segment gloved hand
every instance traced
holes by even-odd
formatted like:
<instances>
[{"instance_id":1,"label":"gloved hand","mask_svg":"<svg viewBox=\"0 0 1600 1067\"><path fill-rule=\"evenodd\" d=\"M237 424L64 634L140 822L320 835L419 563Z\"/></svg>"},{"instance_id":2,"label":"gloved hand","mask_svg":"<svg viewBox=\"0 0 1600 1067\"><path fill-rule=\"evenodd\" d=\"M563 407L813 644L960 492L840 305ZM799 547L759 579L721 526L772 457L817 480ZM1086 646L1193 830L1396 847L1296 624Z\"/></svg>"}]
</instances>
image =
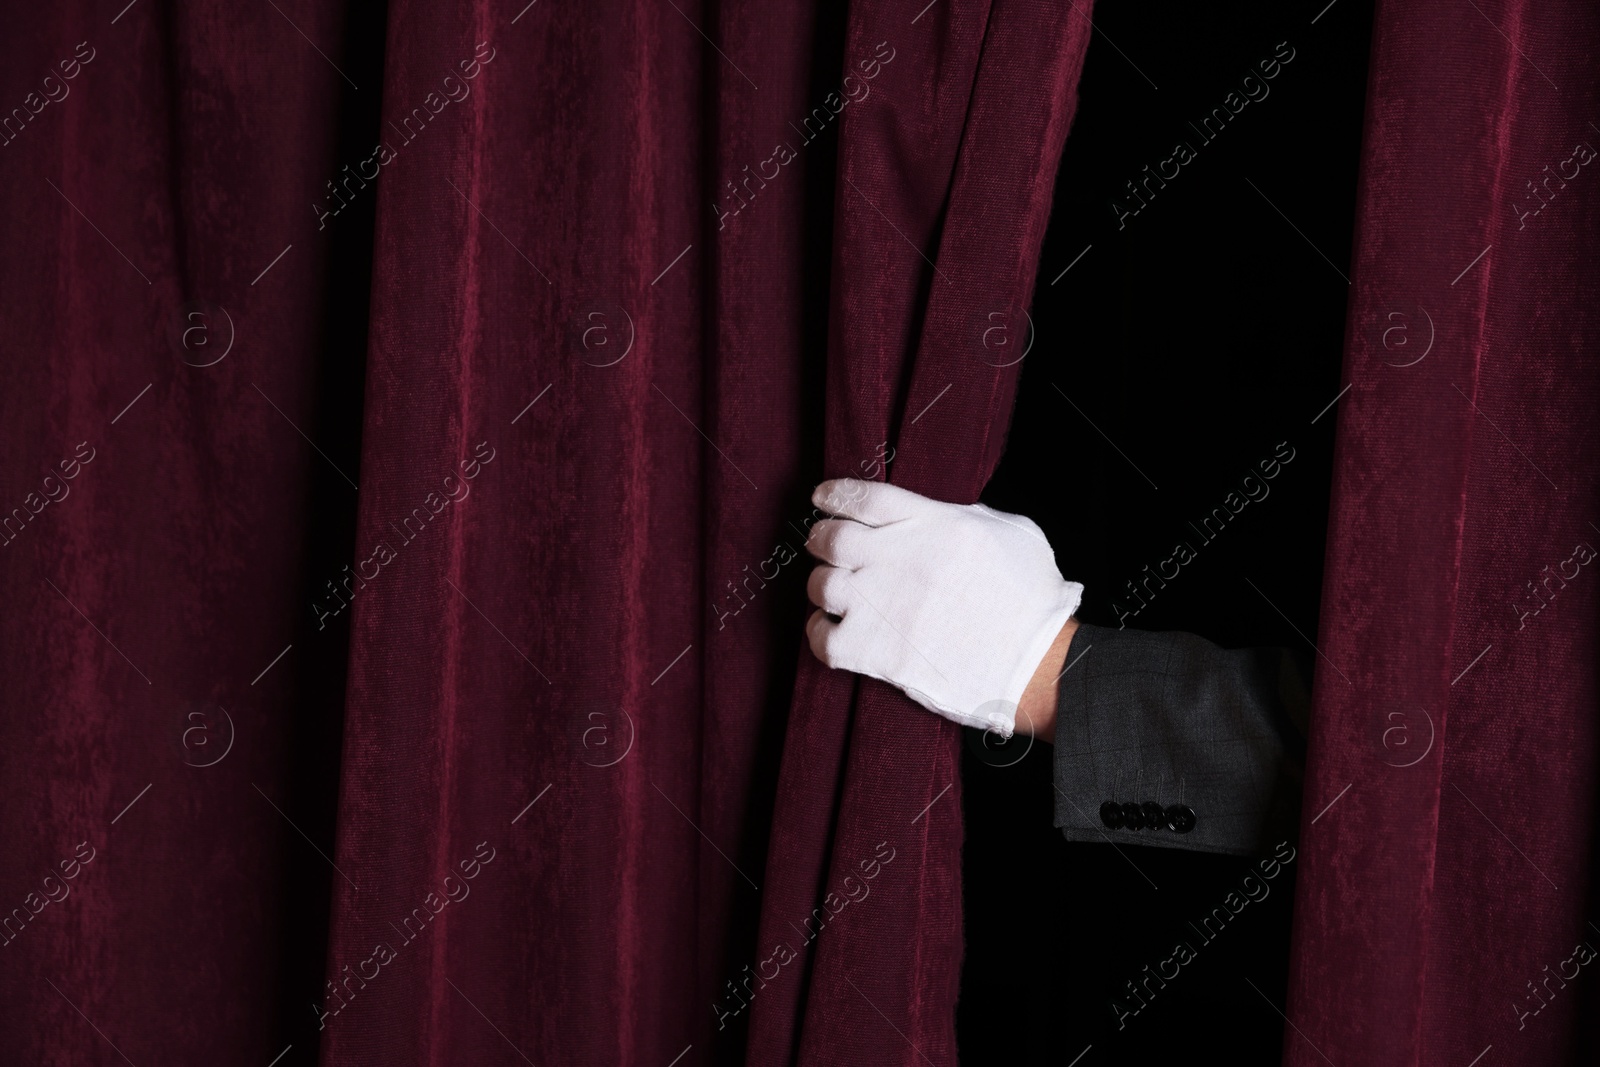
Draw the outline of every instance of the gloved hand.
<instances>
[{"instance_id":1,"label":"gloved hand","mask_svg":"<svg viewBox=\"0 0 1600 1067\"><path fill-rule=\"evenodd\" d=\"M978 505L962 506L936 501L886 483L841 479L823 482L812 495L814 505L838 517L814 523L806 547L823 562L810 576L807 592L818 608L806 624L811 651L827 666L863 674L896 686L921 705L954 722L1011 736L1021 695L1057 636L1080 602L1083 586L1062 579L1045 536L1031 520Z\"/></svg>"}]
</instances>

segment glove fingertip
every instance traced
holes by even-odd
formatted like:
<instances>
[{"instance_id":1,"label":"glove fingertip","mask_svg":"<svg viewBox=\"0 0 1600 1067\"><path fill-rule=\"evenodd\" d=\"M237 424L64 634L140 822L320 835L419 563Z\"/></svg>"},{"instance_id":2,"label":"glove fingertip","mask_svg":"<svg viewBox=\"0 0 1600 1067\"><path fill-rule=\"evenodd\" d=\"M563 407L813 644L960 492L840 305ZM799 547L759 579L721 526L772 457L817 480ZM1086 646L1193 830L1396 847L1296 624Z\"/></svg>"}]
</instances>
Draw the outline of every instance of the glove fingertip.
<instances>
[{"instance_id":1,"label":"glove fingertip","mask_svg":"<svg viewBox=\"0 0 1600 1067\"><path fill-rule=\"evenodd\" d=\"M826 480L817 486L812 495L812 503L817 507L836 515L849 515L848 504L861 498L863 484L860 480L848 478Z\"/></svg>"},{"instance_id":2,"label":"glove fingertip","mask_svg":"<svg viewBox=\"0 0 1600 1067\"><path fill-rule=\"evenodd\" d=\"M823 664L831 668L836 666L829 645L829 640L833 630L838 624L833 621L825 610L819 607L815 610L806 623L806 636L813 655Z\"/></svg>"}]
</instances>

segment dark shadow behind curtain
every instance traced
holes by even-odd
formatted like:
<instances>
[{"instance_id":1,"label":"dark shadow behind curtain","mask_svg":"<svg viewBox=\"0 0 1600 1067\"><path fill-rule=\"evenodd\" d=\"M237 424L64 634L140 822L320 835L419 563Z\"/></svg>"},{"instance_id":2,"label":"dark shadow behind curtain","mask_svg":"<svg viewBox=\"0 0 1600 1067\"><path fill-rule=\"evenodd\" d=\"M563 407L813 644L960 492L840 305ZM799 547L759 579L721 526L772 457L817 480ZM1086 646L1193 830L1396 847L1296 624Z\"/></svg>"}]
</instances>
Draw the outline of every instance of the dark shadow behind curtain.
<instances>
[{"instance_id":1,"label":"dark shadow behind curtain","mask_svg":"<svg viewBox=\"0 0 1600 1067\"><path fill-rule=\"evenodd\" d=\"M1250 173L1304 234L1354 279L1337 381L1312 369L1293 388L1325 386L1253 419L1232 418L1232 406L1272 397L1276 383L1252 375L1190 431L1207 447L1281 429L1312 466L1331 463L1334 475L1319 628L1305 624L1317 598L1290 545L1217 545L1228 565L1202 567L1161 590L1129 625L1210 630L1227 643L1291 642L1290 626L1316 637L1318 669L1311 779L1306 788L1287 1005L1281 979L1263 952L1236 957L1260 970L1238 974L1202 955L1198 994L1170 988L1128 1028L1191 1024L1218 1033L1284 1008L1286 1063L1588 1063L1598 986L1573 975L1595 945L1595 594L1582 583L1596 541L1595 199L1583 191L1597 139L1594 12L1573 5L1390 5L1375 21L1353 254L1326 240L1335 220L1299 193L1329 179L1294 170L1304 133L1336 134L1316 123L1288 134L1264 160L1288 168L1287 195ZM1042 1055L1037 1027L999 1013L1046 1011L1004 966L1037 949L1033 929L972 901L973 936L986 975L1004 974L1011 987L974 989L986 1004L964 1004L976 1047ZM1284 319L1293 304L1252 285L1188 314L1199 325L1238 341L1201 350L1211 382L1249 366L1249 356L1277 329L1286 367L1336 323ZM1142 427L1177 390L1132 372L1095 410L1071 395L1170 492L1160 461L1146 466ZM1122 863L1130 894L1082 923L1100 920L1114 961L1153 930L1181 917L1165 906L1142 905L1140 876ZM1084 543L1089 558L1132 562L1102 579L1139 578L1137 529L1131 541L1096 543L1109 527L1076 528L1068 505L1048 528ZM1318 44L1351 10L1313 5L1283 32L1315 64ZM1002 506L1025 499L1018 472L1032 481L1037 463L1010 452L987 498ZM1294 619L1250 621L1269 611L1255 590L1221 588L1206 568L1250 576ZM1169 906L1167 875L1201 884L1203 862L1150 859ZM1282 502L1305 520L1317 507L1282 477L1261 517ZM1233 247L1211 240L1208 270L1245 275L1226 266L1271 226ZM1304 278L1284 255L1276 285L1317 284L1315 254L1304 246ZM1164 190L1130 229L1159 220L1189 188ZM1127 1046L1099 1041L1084 1062L1118 1062ZM1040 276L1065 267L1094 234L1057 251ZM1170 947L1092 984L1104 990L1161 957ZM1084 611L1114 625L1118 588ZM969 873L1006 844L969 842ZM1302 520L1279 531L1300 543L1321 535ZM1062 861L1057 877L1079 880L1098 868ZM1149 258L1155 273L1184 269L1182 256ZM1269 587L1257 571L1276 562L1285 588ZM990 792L975 819L1005 814ZM1325 452L1329 422L1337 417L1339 451ZM1019 399L1018 427L1028 428L1029 393ZM1275 1058L1243 1042L1229 1054ZM1126 469L1102 437L1087 442ZM1343 397L1314 427L1310 420L1336 395Z\"/></svg>"},{"instance_id":2,"label":"dark shadow behind curtain","mask_svg":"<svg viewBox=\"0 0 1600 1067\"><path fill-rule=\"evenodd\" d=\"M1194 632L1225 647L1285 647L1319 663L1304 634L1315 637L1333 455L1334 417L1322 413L1343 385L1339 378L1371 27L1371 4L1343 0L1311 27L1316 10L1254 0L1221 8L1170 2L1100 7L1080 89L1082 104L1064 150L1032 308L1038 336L1024 367L1006 452L982 499L1037 519L1055 547L1062 572L1087 584L1080 618L1097 625ZM1043 743L985 747L973 732L964 753L967 952L959 1020L964 1061L1063 1064L1093 1045L1078 1067L1219 1058L1243 1065L1279 1062L1295 865L1291 864L1210 943L1190 928L1222 904L1256 860L1133 844L1066 844L1054 826L1053 748ZM1295 457L1209 542L1192 529L1283 443ZM1187 125L1209 115L1252 71L1254 96L1209 144ZM1127 773L1117 794L1176 803L1184 783ZM1167 183L1147 178L1179 139L1197 146L1199 155ZM1181 940L1198 953L1171 982L1141 986ZM1149 576L1182 540L1198 553L1169 580ZM1119 221L1113 202L1137 209L1125 183L1136 180L1148 206ZM1260 78L1260 61L1292 54L1271 80ZM1149 1000L1146 1009L1127 991L1130 982Z\"/></svg>"}]
</instances>

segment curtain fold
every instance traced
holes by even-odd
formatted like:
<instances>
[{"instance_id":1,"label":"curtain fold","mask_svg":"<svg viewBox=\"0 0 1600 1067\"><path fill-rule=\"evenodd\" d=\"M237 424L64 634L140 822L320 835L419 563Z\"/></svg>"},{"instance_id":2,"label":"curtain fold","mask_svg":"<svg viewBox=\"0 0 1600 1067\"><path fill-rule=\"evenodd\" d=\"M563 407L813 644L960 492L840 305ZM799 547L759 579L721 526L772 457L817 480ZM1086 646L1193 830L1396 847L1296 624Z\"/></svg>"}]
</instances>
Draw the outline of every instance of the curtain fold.
<instances>
[{"instance_id":1,"label":"curtain fold","mask_svg":"<svg viewBox=\"0 0 1600 1067\"><path fill-rule=\"evenodd\" d=\"M338 56L346 34L372 28L337 6L295 9L295 28L270 6L179 9L147 2L10 7L0 45L0 346L0 600L0 900L0 1031L7 1063L267 1063L292 1042L303 1057L312 1028L307 1002L325 953L330 848L345 649L341 638L314 630L309 601L347 559L357 444L346 402L358 405L368 232L356 209L321 234L307 206L339 172L342 128L363 99L305 39ZM370 96L366 67L345 61L345 73Z\"/></svg>"},{"instance_id":2,"label":"curtain fold","mask_svg":"<svg viewBox=\"0 0 1600 1067\"><path fill-rule=\"evenodd\" d=\"M1596 783L1596 594L1583 560L1600 544L1594 501L1599 456L1595 240L1600 207L1588 170L1600 135L1594 59L1600 21L1593 4L1498 2L1463 11L1450 4L1380 4L1374 39L1337 450L1295 920L1286 1063L1557 1063L1570 1061L1587 990L1573 982L1576 945L1600 946L1589 909Z\"/></svg>"},{"instance_id":3,"label":"curtain fold","mask_svg":"<svg viewBox=\"0 0 1600 1067\"><path fill-rule=\"evenodd\" d=\"M1032 338L1027 312L1060 152L1071 119L1090 28L1087 9L1001 0L989 6L925 8L922 24L902 29L913 13L903 4L853 7L846 56L865 53L877 41L908 41L883 87L884 107L846 114L842 135L830 333L826 457L829 476L872 476L888 448L887 479L931 496L972 503L999 460L1021 361ZM959 730L917 709L891 687L825 669L802 650L769 852L758 953L784 964L752 997L751 1064L955 1061L954 1014L961 958Z\"/></svg>"},{"instance_id":4,"label":"curtain fold","mask_svg":"<svg viewBox=\"0 0 1600 1067\"><path fill-rule=\"evenodd\" d=\"M764 168L809 88L812 7L614 2L599 8L391 6L384 113L405 116L458 61L487 50L470 99L438 116L381 182L357 556L390 544L400 559L355 600L337 858L356 886L336 882L328 997L349 1002L322 1035L323 1063L669 1063L693 1047L696 1060L737 1059L738 1048L715 1042L712 1004L733 958L747 955L759 878L764 711L782 664L771 643L794 587L772 582L774 545L801 478L804 163ZM406 517L464 476L480 450L489 453L464 499L448 503L412 546ZM347 975L377 974L341 996Z\"/></svg>"}]
</instances>

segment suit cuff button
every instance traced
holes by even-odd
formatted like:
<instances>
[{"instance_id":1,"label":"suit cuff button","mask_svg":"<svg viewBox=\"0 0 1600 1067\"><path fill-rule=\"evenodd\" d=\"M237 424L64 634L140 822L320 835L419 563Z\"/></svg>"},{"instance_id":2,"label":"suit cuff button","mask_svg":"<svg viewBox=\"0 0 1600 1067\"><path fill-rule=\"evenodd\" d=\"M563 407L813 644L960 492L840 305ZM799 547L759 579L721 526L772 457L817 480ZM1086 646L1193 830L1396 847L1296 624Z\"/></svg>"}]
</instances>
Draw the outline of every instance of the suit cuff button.
<instances>
[{"instance_id":1,"label":"suit cuff button","mask_svg":"<svg viewBox=\"0 0 1600 1067\"><path fill-rule=\"evenodd\" d=\"M1142 810L1145 826L1150 829L1155 830L1166 829L1168 821L1164 809L1158 804L1154 802L1145 802L1142 806Z\"/></svg>"}]
</instances>

